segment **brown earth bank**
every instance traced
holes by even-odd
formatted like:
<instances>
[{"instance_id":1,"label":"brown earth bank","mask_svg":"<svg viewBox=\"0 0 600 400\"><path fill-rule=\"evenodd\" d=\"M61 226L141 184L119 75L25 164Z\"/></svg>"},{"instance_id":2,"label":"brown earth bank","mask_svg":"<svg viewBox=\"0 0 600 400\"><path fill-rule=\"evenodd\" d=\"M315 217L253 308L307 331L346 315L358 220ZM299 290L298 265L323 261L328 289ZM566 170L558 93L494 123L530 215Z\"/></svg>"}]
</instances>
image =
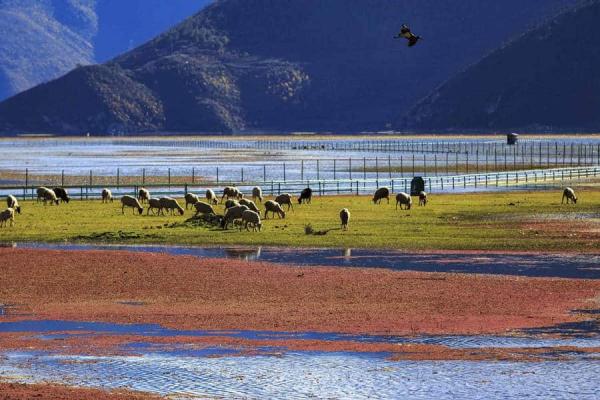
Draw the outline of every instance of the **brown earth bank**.
<instances>
[{"instance_id":1,"label":"brown earth bank","mask_svg":"<svg viewBox=\"0 0 600 400\"><path fill-rule=\"evenodd\" d=\"M91 389L80 388L49 384L27 384L0 382L0 400L28 400L32 399L41 400L71 400L75 399L80 400L157 400L161 398L153 395L123 391L113 392Z\"/></svg>"},{"instance_id":2,"label":"brown earth bank","mask_svg":"<svg viewBox=\"0 0 600 400\"><path fill-rule=\"evenodd\" d=\"M0 252L2 283L0 287L0 304L14 304L0 320L50 319L131 323L156 323L177 329L224 329L290 331L311 331L407 335L416 334L498 334L517 329L548 326L581 320L584 316L573 314L570 310L598 308L600 281L434 273L402 272L378 269L307 267L288 267L273 264L118 251L59 251L4 248Z\"/></svg>"}]
</instances>

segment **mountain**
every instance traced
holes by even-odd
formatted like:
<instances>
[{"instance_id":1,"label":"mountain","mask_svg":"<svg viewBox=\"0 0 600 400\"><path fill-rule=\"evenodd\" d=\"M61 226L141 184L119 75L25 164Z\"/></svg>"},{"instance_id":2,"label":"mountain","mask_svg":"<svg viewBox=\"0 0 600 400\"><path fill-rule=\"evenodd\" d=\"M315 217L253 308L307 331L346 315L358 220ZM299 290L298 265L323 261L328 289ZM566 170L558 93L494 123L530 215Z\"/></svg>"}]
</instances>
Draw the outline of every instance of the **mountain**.
<instances>
[{"instance_id":1,"label":"mountain","mask_svg":"<svg viewBox=\"0 0 600 400\"><path fill-rule=\"evenodd\" d=\"M147 41L202 8L209 0L0 0L0 99L3 99L41 83L61 76L79 65L85 65L109 59Z\"/></svg>"},{"instance_id":2,"label":"mountain","mask_svg":"<svg viewBox=\"0 0 600 400\"><path fill-rule=\"evenodd\" d=\"M137 46L149 40L170 28L177 23L197 12L209 2L209 0L97 0L96 12L98 17L98 31L94 41L95 59L99 62L104 62Z\"/></svg>"},{"instance_id":3,"label":"mountain","mask_svg":"<svg viewBox=\"0 0 600 400\"><path fill-rule=\"evenodd\" d=\"M97 19L93 10L95 0L0 0L0 99L29 88L41 82L56 78L79 64L88 64L93 62L93 48L91 42L96 30Z\"/></svg>"},{"instance_id":4,"label":"mountain","mask_svg":"<svg viewBox=\"0 0 600 400\"><path fill-rule=\"evenodd\" d=\"M600 0L585 2L519 37L446 82L413 108L400 123L401 126L419 130L502 130L507 129L537 131L597 131L600 127L600 27Z\"/></svg>"},{"instance_id":5,"label":"mountain","mask_svg":"<svg viewBox=\"0 0 600 400\"><path fill-rule=\"evenodd\" d=\"M102 65L81 67L59 79L29 90L0 104L0 129L10 133L37 131L70 134L89 132L102 134L153 131L185 131L208 132L322 130L353 131L386 129L396 116L449 77L540 19L573 2L569 0L504 0L468 0L446 3L435 0L407 0L400 2L385 0L273 0L220 0L149 42ZM410 22L416 32L425 38L417 46L408 49L405 42L392 38L402 22Z\"/></svg>"}]
</instances>

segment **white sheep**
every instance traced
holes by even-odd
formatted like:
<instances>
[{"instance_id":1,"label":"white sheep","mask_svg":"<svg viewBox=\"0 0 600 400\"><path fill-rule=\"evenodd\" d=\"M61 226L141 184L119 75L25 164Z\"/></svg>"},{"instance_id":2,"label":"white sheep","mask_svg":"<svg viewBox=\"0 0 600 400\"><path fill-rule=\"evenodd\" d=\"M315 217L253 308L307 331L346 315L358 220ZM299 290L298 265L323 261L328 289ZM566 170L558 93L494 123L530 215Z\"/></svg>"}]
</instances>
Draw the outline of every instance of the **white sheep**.
<instances>
[{"instance_id":1,"label":"white sheep","mask_svg":"<svg viewBox=\"0 0 600 400\"><path fill-rule=\"evenodd\" d=\"M108 203L110 200L111 204L113 201L113 197L112 193L109 189L105 188L102 191L102 203Z\"/></svg>"},{"instance_id":2,"label":"white sheep","mask_svg":"<svg viewBox=\"0 0 600 400\"><path fill-rule=\"evenodd\" d=\"M6 201L7 199L7 206L8 208L12 208L14 210L19 214L21 214L21 208L16 197L12 195L8 195Z\"/></svg>"},{"instance_id":3,"label":"white sheep","mask_svg":"<svg viewBox=\"0 0 600 400\"><path fill-rule=\"evenodd\" d=\"M127 207L131 207L133 210L134 215L135 213L136 208L141 216L142 212L143 214L143 208L140 203L135 197L127 195L126 195L121 198L122 208L122 214L124 214L124 208Z\"/></svg>"},{"instance_id":4,"label":"white sheep","mask_svg":"<svg viewBox=\"0 0 600 400\"><path fill-rule=\"evenodd\" d=\"M143 188L140 188L138 194L138 199L142 204L149 201L150 197L150 193L147 189Z\"/></svg>"},{"instance_id":5,"label":"white sheep","mask_svg":"<svg viewBox=\"0 0 600 400\"><path fill-rule=\"evenodd\" d=\"M59 204L59 200L56 195L54 191L48 188L44 187L39 187L37 190L38 202L41 198L43 201L44 205L46 205L48 201L57 205Z\"/></svg>"},{"instance_id":6,"label":"white sheep","mask_svg":"<svg viewBox=\"0 0 600 400\"><path fill-rule=\"evenodd\" d=\"M561 199L561 203L562 205L565 200L566 197L566 202L568 205L570 200L571 201L575 204L577 203L577 198L575 192L572 188L568 187L566 187L563 192L562 201Z\"/></svg>"},{"instance_id":7,"label":"white sheep","mask_svg":"<svg viewBox=\"0 0 600 400\"><path fill-rule=\"evenodd\" d=\"M348 226L350 219L350 213L348 209L347 208L343 208L340 212L339 214L341 222L341 229L344 230L348 230Z\"/></svg>"},{"instance_id":8,"label":"white sheep","mask_svg":"<svg viewBox=\"0 0 600 400\"><path fill-rule=\"evenodd\" d=\"M251 210L247 210L242 213L242 221L246 230L249 230L249 225L253 227L253 231L260 231L262 227L262 224L260 216L257 212Z\"/></svg>"},{"instance_id":9,"label":"white sheep","mask_svg":"<svg viewBox=\"0 0 600 400\"><path fill-rule=\"evenodd\" d=\"M214 205L218 204L217 196L216 196L215 192L211 189L207 189L206 192L205 196L207 200L209 203Z\"/></svg>"},{"instance_id":10,"label":"white sheep","mask_svg":"<svg viewBox=\"0 0 600 400\"><path fill-rule=\"evenodd\" d=\"M382 199L387 199L387 203L389 204L389 200L390 192L389 188L385 187L381 187L383 188L378 188L375 192L372 201L376 204L380 204Z\"/></svg>"},{"instance_id":11,"label":"white sheep","mask_svg":"<svg viewBox=\"0 0 600 400\"><path fill-rule=\"evenodd\" d=\"M244 211L248 210L247 206L240 205L238 206L232 207L226 210L221 226L223 229L227 229L228 225L233 222L237 219L241 219Z\"/></svg>"},{"instance_id":12,"label":"white sheep","mask_svg":"<svg viewBox=\"0 0 600 400\"><path fill-rule=\"evenodd\" d=\"M239 199L243 198L243 194L235 187L225 187L223 190L223 194L221 198L221 204L225 198L230 199L230 198Z\"/></svg>"},{"instance_id":13,"label":"white sheep","mask_svg":"<svg viewBox=\"0 0 600 400\"><path fill-rule=\"evenodd\" d=\"M148 201L148 205L147 214L148 216L152 210L153 215L154 213L153 209L157 209L157 214L160 215L162 214L162 206L159 198L150 198Z\"/></svg>"},{"instance_id":14,"label":"white sheep","mask_svg":"<svg viewBox=\"0 0 600 400\"><path fill-rule=\"evenodd\" d=\"M252 197L254 202L256 202L257 197L260 203L261 202L262 204L263 200L262 189L259 187L254 187L252 190Z\"/></svg>"},{"instance_id":15,"label":"white sheep","mask_svg":"<svg viewBox=\"0 0 600 400\"><path fill-rule=\"evenodd\" d=\"M199 202L200 200L198 196L192 193L186 193L184 199L185 197L185 206L186 210L188 209L188 205L190 205L191 203L192 206Z\"/></svg>"},{"instance_id":16,"label":"white sheep","mask_svg":"<svg viewBox=\"0 0 600 400\"><path fill-rule=\"evenodd\" d=\"M7 208L7 209L1 212L0 215L0 227L6 226L7 222L10 221L10 227L14 226L14 209L12 208Z\"/></svg>"},{"instance_id":17,"label":"white sheep","mask_svg":"<svg viewBox=\"0 0 600 400\"><path fill-rule=\"evenodd\" d=\"M400 209L402 209L403 204L407 210L410 210L412 205L412 200L411 196L406 193L402 192L401 192L396 195L396 210L400 204Z\"/></svg>"},{"instance_id":18,"label":"white sheep","mask_svg":"<svg viewBox=\"0 0 600 400\"><path fill-rule=\"evenodd\" d=\"M260 211L254 202L248 199L241 199L239 202L240 205L245 205L251 210L257 213L261 212Z\"/></svg>"},{"instance_id":19,"label":"white sheep","mask_svg":"<svg viewBox=\"0 0 600 400\"><path fill-rule=\"evenodd\" d=\"M272 200L270 200L264 203L265 209L265 219L268 219L268 212L272 212L273 214L273 218L276 213L280 218L285 218L286 213L284 212L279 203L276 202Z\"/></svg>"},{"instance_id":20,"label":"white sheep","mask_svg":"<svg viewBox=\"0 0 600 400\"><path fill-rule=\"evenodd\" d=\"M293 211L292 199L292 195L288 193L284 193L279 195L275 198L275 202L277 202L280 206L287 205L287 211L288 209L288 212L291 207Z\"/></svg>"},{"instance_id":21,"label":"white sheep","mask_svg":"<svg viewBox=\"0 0 600 400\"><path fill-rule=\"evenodd\" d=\"M428 201L428 196L426 192L425 191L421 191L419 194L419 206L426 206L426 205Z\"/></svg>"},{"instance_id":22,"label":"white sheep","mask_svg":"<svg viewBox=\"0 0 600 400\"><path fill-rule=\"evenodd\" d=\"M175 210L177 210L178 211L180 215L184 215L184 210L178 203L174 198L168 197L163 197L159 199L162 210L169 210L171 211L171 215L173 215Z\"/></svg>"},{"instance_id":23,"label":"white sheep","mask_svg":"<svg viewBox=\"0 0 600 400\"><path fill-rule=\"evenodd\" d=\"M200 202L200 201L193 205L196 210L195 216L196 214L196 216L200 214L216 214L213 208L210 204L204 202Z\"/></svg>"},{"instance_id":24,"label":"white sheep","mask_svg":"<svg viewBox=\"0 0 600 400\"><path fill-rule=\"evenodd\" d=\"M230 200L226 200L224 207L226 209L237 206L241 205L240 204L237 200L233 200L229 199Z\"/></svg>"}]
</instances>

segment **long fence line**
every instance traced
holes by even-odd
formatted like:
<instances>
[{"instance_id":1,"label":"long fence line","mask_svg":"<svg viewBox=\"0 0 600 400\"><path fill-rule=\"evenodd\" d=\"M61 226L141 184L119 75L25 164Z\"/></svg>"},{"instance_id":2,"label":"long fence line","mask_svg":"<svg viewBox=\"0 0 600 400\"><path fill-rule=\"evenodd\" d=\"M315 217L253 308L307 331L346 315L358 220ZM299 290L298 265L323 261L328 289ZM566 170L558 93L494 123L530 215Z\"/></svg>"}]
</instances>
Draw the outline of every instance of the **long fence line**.
<instances>
[{"instance_id":1,"label":"long fence line","mask_svg":"<svg viewBox=\"0 0 600 400\"><path fill-rule=\"evenodd\" d=\"M489 140L423 140L398 138L369 140L365 139L339 139L333 138L308 140L286 139L273 140L232 137L225 137L221 139L176 140L166 139L119 139L93 138L73 140L63 139L42 139L41 142L48 146L96 146L100 145L150 147L171 147L215 149L292 150L314 150L356 152L413 153L466 153L473 154L477 153L500 154L507 146L518 155L526 154L549 157L600 157L600 141L596 140L585 142L565 141L537 139L533 137L519 140L516 144L508 146L505 140L498 140L494 137ZM19 146L34 146L39 145L40 141L19 142Z\"/></svg>"},{"instance_id":2,"label":"long fence line","mask_svg":"<svg viewBox=\"0 0 600 400\"><path fill-rule=\"evenodd\" d=\"M119 186L133 182L144 185L160 181L168 184L183 183L193 184L214 181L218 184L223 181L236 181L241 183L257 181L331 180L346 179L394 179L424 175L432 177L464 175L538 169L565 168L600 165L600 155L590 152L550 154L517 152L516 147L509 152L505 146L502 152L486 153L446 153L442 155L426 153L381 157L318 159L264 163L256 162L243 165L232 163L203 164L196 167L136 167L105 169L99 173L92 169L87 170L79 169L75 172L63 169L53 171L46 168L28 169L17 171L0 172L0 182L4 181L25 186L47 184L59 186L80 185L104 185Z\"/></svg>"},{"instance_id":3,"label":"long fence line","mask_svg":"<svg viewBox=\"0 0 600 400\"><path fill-rule=\"evenodd\" d=\"M311 187L317 195L359 195L372 194L378 187L387 186L394 192L401 191L410 192L412 178L378 178L370 179L307 180L239 182L232 181L226 182L204 182L200 184L187 183L179 184L157 183L147 184L135 183L119 186L107 187L113 190L114 195L136 194L139 188L143 186L149 189L153 195L163 195L182 196L189 192L195 192L199 194L209 188L219 192L223 186L236 186L249 195L253 186L260 186L265 194L272 195L283 193L299 193L304 187ZM533 187L578 179L583 179L600 176L600 165L589 167L559 168L544 170L515 171L452 176L424 177L425 189L431 193L472 190L497 190L515 187ZM74 185L64 187L71 191L71 195L83 199L92 199L100 197L102 189L108 186L94 185ZM24 186L0 186L0 193L5 194L12 193L24 199L33 199L37 198L36 187Z\"/></svg>"}]
</instances>

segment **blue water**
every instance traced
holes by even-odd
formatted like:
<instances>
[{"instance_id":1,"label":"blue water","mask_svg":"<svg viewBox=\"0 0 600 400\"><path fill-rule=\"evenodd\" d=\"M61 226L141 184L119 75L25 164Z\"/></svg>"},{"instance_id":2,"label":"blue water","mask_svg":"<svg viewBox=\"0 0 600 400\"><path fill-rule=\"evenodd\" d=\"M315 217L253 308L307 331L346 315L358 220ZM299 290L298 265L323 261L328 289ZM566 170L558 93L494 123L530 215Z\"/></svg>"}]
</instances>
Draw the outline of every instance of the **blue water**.
<instances>
[{"instance_id":1,"label":"blue water","mask_svg":"<svg viewBox=\"0 0 600 400\"><path fill-rule=\"evenodd\" d=\"M405 252L398 250L358 249L292 248L272 247L190 247L151 245L147 246L133 245L54 244L40 243L17 243L16 247L67 250L120 250L196 256L202 258L228 258L246 260L257 260L285 265L378 268L431 272L446 272L512 275L534 277L552 277L590 279L600 279L600 254L506 254L440 254L423 252L419 253Z\"/></svg>"},{"instance_id":2,"label":"blue water","mask_svg":"<svg viewBox=\"0 0 600 400\"><path fill-rule=\"evenodd\" d=\"M416 336L370 335L361 335L321 332L284 332L240 330L181 330L166 328L156 324L123 324L96 322L63 321L51 320L29 320L13 322L0 322L0 333L12 333L19 332L36 333L40 337L48 340L80 335L134 335L144 337L224 337L230 338L263 341L278 340L351 341L365 343L418 344L442 345L453 348L480 348L491 347L514 348L534 348L563 346L586 347L600 347L600 328L595 325L584 334L573 334L569 331L565 331L565 337L541 337L523 332L515 336L494 336L478 335L474 336L460 335L428 335ZM552 328L556 330L554 334L560 334L560 325ZM542 331L534 333L545 333Z\"/></svg>"}]
</instances>

